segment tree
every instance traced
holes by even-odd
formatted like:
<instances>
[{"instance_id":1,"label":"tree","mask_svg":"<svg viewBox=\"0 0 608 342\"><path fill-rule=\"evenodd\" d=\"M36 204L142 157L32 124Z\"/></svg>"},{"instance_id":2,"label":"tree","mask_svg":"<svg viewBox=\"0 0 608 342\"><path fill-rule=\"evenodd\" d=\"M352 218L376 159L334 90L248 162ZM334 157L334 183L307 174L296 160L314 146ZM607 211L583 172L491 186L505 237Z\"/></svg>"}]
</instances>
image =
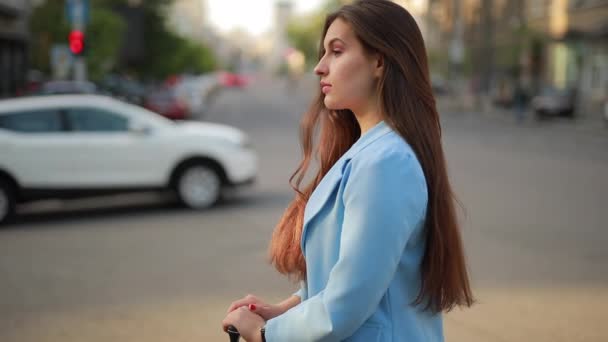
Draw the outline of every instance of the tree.
<instances>
[{"instance_id":1,"label":"tree","mask_svg":"<svg viewBox=\"0 0 608 342\"><path fill-rule=\"evenodd\" d=\"M201 43L191 41L181 37L170 30L166 25L168 8L174 0L147 0L141 2L140 8L143 13L143 19L144 23L143 32L145 39L144 48L145 58L130 63L122 67L144 78L163 79L170 75L187 71L199 73L205 72L215 69L216 61L211 50ZM94 0L107 6L117 9L125 6L125 0Z\"/></svg>"},{"instance_id":2,"label":"tree","mask_svg":"<svg viewBox=\"0 0 608 342\"><path fill-rule=\"evenodd\" d=\"M481 7L481 32L482 32L480 53L479 60L479 67L481 75L481 90L487 93L490 90L492 75L494 71L494 26L493 13L494 5L493 0L482 0Z\"/></svg>"},{"instance_id":3,"label":"tree","mask_svg":"<svg viewBox=\"0 0 608 342\"><path fill-rule=\"evenodd\" d=\"M304 17L290 23L287 30L288 38L293 47L301 51L304 55L308 66L310 66L317 60L318 50L324 17L319 12L311 15Z\"/></svg>"},{"instance_id":4,"label":"tree","mask_svg":"<svg viewBox=\"0 0 608 342\"><path fill-rule=\"evenodd\" d=\"M90 21L86 30L86 60L90 78L97 81L110 71L130 71L142 77L160 79L172 74L188 71L200 73L213 70L216 64L212 51L207 47L180 37L167 28L165 14L172 0L151 0L141 1L140 7L144 18L145 58L129 65L117 65L117 61L127 24L118 11L126 5L126 0L90 0ZM65 17L65 0L48 0L33 10L30 25L32 36L32 65L45 73L50 73L49 52L53 44L66 44L70 28Z\"/></svg>"},{"instance_id":5,"label":"tree","mask_svg":"<svg viewBox=\"0 0 608 342\"><path fill-rule=\"evenodd\" d=\"M86 32L87 46L86 59L89 77L94 80L98 80L114 66L116 59L126 27L126 25L120 16L107 9L101 8L92 8L90 15L90 24Z\"/></svg>"},{"instance_id":6,"label":"tree","mask_svg":"<svg viewBox=\"0 0 608 342\"><path fill-rule=\"evenodd\" d=\"M353 0L326 0L319 10L313 12L303 16L298 17L291 21L287 30L288 38L293 46L297 49L303 52L308 66L313 66L317 59L320 40L323 27L327 14L336 10L341 6L353 2Z\"/></svg>"},{"instance_id":7,"label":"tree","mask_svg":"<svg viewBox=\"0 0 608 342\"><path fill-rule=\"evenodd\" d=\"M53 44L66 44L69 31L69 27L64 15L64 1L60 0L49 0L35 8L29 20L32 37L31 46L31 63L34 68L46 73L50 73L50 51Z\"/></svg>"},{"instance_id":8,"label":"tree","mask_svg":"<svg viewBox=\"0 0 608 342\"><path fill-rule=\"evenodd\" d=\"M85 31L86 41L86 61L90 76L94 80L98 78L112 66L124 31L125 25L120 17L107 9L96 6L91 6L90 13L90 20ZM65 5L63 0L49 0L35 8L30 19L30 31L33 37L32 41L31 62L34 67L46 73L50 73L50 50L54 44L67 44L68 36L71 28L65 17Z\"/></svg>"},{"instance_id":9,"label":"tree","mask_svg":"<svg viewBox=\"0 0 608 342\"><path fill-rule=\"evenodd\" d=\"M210 50L200 44L194 43L180 37L175 37L176 44L176 49L172 53L169 60L167 60L166 67L159 70L165 76L171 74L175 74L185 72L198 73L202 73L214 70L216 62Z\"/></svg>"},{"instance_id":10,"label":"tree","mask_svg":"<svg viewBox=\"0 0 608 342\"><path fill-rule=\"evenodd\" d=\"M132 67L138 74L158 79L161 79L173 74L189 71L199 73L210 71L214 69L216 65L215 59L210 49L201 43L193 42L181 37L166 28L165 20L162 14L154 11L150 11L146 13L145 19L144 36L147 37L146 42L146 59Z\"/></svg>"}]
</instances>

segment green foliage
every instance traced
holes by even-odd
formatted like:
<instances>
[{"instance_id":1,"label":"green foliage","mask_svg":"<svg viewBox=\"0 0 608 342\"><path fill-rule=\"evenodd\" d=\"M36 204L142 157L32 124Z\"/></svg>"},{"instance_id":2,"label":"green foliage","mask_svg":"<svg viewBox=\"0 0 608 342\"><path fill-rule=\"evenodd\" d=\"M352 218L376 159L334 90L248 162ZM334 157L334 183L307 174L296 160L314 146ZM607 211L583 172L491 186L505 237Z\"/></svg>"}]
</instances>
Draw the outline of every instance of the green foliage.
<instances>
[{"instance_id":1,"label":"green foliage","mask_svg":"<svg viewBox=\"0 0 608 342\"><path fill-rule=\"evenodd\" d=\"M50 50L53 44L67 44L68 35L70 29L65 18L64 9L64 2L61 0L48 0L41 5L35 8L30 18L30 31L32 35L31 44L31 63L33 67L46 73L50 73Z\"/></svg>"},{"instance_id":2,"label":"green foliage","mask_svg":"<svg viewBox=\"0 0 608 342\"><path fill-rule=\"evenodd\" d=\"M167 75L170 74L175 74L183 72L202 73L210 71L215 68L215 60L210 50L205 47L182 38L176 37L176 50L170 55L165 68L159 71Z\"/></svg>"},{"instance_id":3,"label":"green foliage","mask_svg":"<svg viewBox=\"0 0 608 342\"><path fill-rule=\"evenodd\" d=\"M98 2L93 0L89 15L90 20L85 31L86 39L86 60L90 78L96 80L112 66L119 49L125 25L121 17L109 10L95 5ZM54 44L68 44L68 36L71 28L65 17L65 4L63 0L48 0L35 8L30 19L30 31L32 35L31 63L33 67L50 74L50 50Z\"/></svg>"},{"instance_id":4,"label":"green foliage","mask_svg":"<svg viewBox=\"0 0 608 342\"><path fill-rule=\"evenodd\" d=\"M449 64L447 52L443 49L427 49L427 56L428 60L429 68L432 72L437 73L443 75L447 74L448 68L448 62Z\"/></svg>"},{"instance_id":5,"label":"green foliage","mask_svg":"<svg viewBox=\"0 0 608 342\"><path fill-rule=\"evenodd\" d=\"M318 54L318 50L324 17L316 13L309 18L304 18L301 20L291 22L288 26L288 38L293 47L301 51L305 56L307 65L311 65L316 62Z\"/></svg>"},{"instance_id":6,"label":"green foliage","mask_svg":"<svg viewBox=\"0 0 608 342\"><path fill-rule=\"evenodd\" d=\"M508 39L504 42L496 47L496 57L495 64L499 69L510 72L515 75L518 74L520 67L520 58L525 52L532 53L534 42L545 41L546 39L542 33L534 31L535 30L523 25L512 29L509 32Z\"/></svg>"},{"instance_id":7,"label":"green foliage","mask_svg":"<svg viewBox=\"0 0 608 342\"><path fill-rule=\"evenodd\" d=\"M323 6L322 5L322 10L325 14L338 10L341 6L352 3L355 0L326 0Z\"/></svg>"},{"instance_id":8,"label":"green foliage","mask_svg":"<svg viewBox=\"0 0 608 342\"><path fill-rule=\"evenodd\" d=\"M86 59L89 77L94 80L98 80L114 66L126 26L122 18L109 10L101 8L93 8L90 14L90 23L86 33L87 36Z\"/></svg>"},{"instance_id":9,"label":"green foliage","mask_svg":"<svg viewBox=\"0 0 608 342\"><path fill-rule=\"evenodd\" d=\"M145 58L135 65L117 66L117 59L127 23L114 10L127 4L127 0L90 0L90 19L86 32L87 39L86 60L90 78L94 80L101 78L109 71L125 71L134 72L143 78L164 78L168 75L187 71L200 73L212 70L216 67L216 61L212 52L209 48L181 37L170 31L165 25L167 8L174 0L147 0L140 2L144 17ZM30 28L32 35L32 66L46 73L50 73L50 59L49 52L53 44L66 44L70 28L65 18L65 0L48 0L33 10L30 22Z\"/></svg>"},{"instance_id":10,"label":"green foliage","mask_svg":"<svg viewBox=\"0 0 608 342\"><path fill-rule=\"evenodd\" d=\"M140 0L140 6L146 10L155 12L160 13L164 11L174 0ZM90 0L91 7L97 7L114 8L119 6L123 6L128 4L128 0Z\"/></svg>"},{"instance_id":11,"label":"green foliage","mask_svg":"<svg viewBox=\"0 0 608 342\"><path fill-rule=\"evenodd\" d=\"M156 11L148 10L145 17L145 29L144 33L145 37L154 37L146 39L146 59L134 67L135 71L140 74L151 78L161 79L173 74L185 72L203 73L213 70L216 66L216 60L211 50L200 43L196 43L181 37L167 29L164 23L165 19L161 13Z\"/></svg>"},{"instance_id":12,"label":"green foliage","mask_svg":"<svg viewBox=\"0 0 608 342\"><path fill-rule=\"evenodd\" d=\"M287 31L288 38L293 47L303 52L306 59L306 63L308 67L314 66L318 58L318 50L322 31L326 16L330 13L338 9L345 4L352 3L354 0L326 0L320 10L295 18L289 23Z\"/></svg>"}]
</instances>

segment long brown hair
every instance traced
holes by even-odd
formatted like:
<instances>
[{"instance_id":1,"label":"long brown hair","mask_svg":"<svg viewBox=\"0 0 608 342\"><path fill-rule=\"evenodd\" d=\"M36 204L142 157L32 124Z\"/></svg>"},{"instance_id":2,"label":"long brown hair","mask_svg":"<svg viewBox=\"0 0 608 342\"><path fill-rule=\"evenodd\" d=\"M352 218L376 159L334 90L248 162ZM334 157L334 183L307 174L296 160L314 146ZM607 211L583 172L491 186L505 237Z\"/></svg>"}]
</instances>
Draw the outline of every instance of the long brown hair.
<instances>
[{"instance_id":1,"label":"long brown hair","mask_svg":"<svg viewBox=\"0 0 608 342\"><path fill-rule=\"evenodd\" d=\"M424 304L426 308L434 312L449 311L456 306L471 306L473 301L455 207L455 198L448 178L445 157L442 147L440 121L431 87L425 47L422 36L414 19L403 7L386 0L362 0L342 7L326 18L319 49L319 60L325 53L323 41L330 25L337 17L345 20L351 27L367 52L378 53L383 57L384 71L378 85L382 112L387 123L411 145L423 168L428 188L428 205L425 225L426 248L421 267L421 286L417 297L412 305ZM301 123L300 134L303 152L303 159L290 179L290 183L296 194L275 228L269 248L269 259L279 272L300 280L306 279L306 266L300 245L303 226L304 209L311 194L323 177L334 164L354 143L360 137L360 129L353 113L349 110L328 110L323 103L323 94L320 90ZM315 176L302 188L302 182L310 166L313 155L318 160L318 169Z\"/></svg>"}]
</instances>

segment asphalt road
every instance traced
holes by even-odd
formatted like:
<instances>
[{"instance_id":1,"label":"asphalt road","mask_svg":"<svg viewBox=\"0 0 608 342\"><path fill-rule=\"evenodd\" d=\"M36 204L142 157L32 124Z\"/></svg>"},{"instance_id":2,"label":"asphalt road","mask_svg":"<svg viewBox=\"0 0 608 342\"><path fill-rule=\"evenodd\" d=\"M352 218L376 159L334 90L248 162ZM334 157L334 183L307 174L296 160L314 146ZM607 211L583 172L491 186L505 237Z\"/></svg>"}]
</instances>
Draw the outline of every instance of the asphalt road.
<instances>
[{"instance_id":1,"label":"asphalt road","mask_svg":"<svg viewBox=\"0 0 608 342\"><path fill-rule=\"evenodd\" d=\"M255 187L234 196L211 210L196 212L175 208L156 195L119 196L67 203L48 203L20 208L20 222L0 229L0 342L77 341L227 341L219 325L230 302L250 292L274 302L289 296L296 287L278 274L265 262L266 248L273 228L293 194L287 182L300 157L297 125L300 114L305 110L313 84L303 84L291 91L283 82L260 77L248 89L223 91L203 120L232 124L249 132L261 157L259 182ZM608 341L608 329L604 321L608 315L608 131L581 129L568 122L556 121L518 126L509 119L443 111L444 142L452 181L465 210L461 218L477 303L471 310L457 310L445 316L446 341Z\"/></svg>"}]
</instances>

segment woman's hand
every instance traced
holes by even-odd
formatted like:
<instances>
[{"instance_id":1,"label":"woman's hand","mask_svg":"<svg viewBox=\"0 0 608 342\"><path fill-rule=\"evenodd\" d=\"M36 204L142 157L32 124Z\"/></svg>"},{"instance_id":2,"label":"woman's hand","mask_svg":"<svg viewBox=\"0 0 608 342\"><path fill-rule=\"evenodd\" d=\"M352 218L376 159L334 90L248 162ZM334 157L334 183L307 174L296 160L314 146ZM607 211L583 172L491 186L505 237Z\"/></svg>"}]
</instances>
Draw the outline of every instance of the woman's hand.
<instances>
[{"instance_id":1,"label":"woman's hand","mask_svg":"<svg viewBox=\"0 0 608 342\"><path fill-rule=\"evenodd\" d=\"M253 312L260 316L266 321L271 319L282 314L286 311L283 307L279 305L267 304L265 303L255 296L251 295L247 295L247 296L232 303L227 311L229 313L241 307L245 307L251 309L249 310Z\"/></svg>"},{"instance_id":2,"label":"woman's hand","mask_svg":"<svg viewBox=\"0 0 608 342\"><path fill-rule=\"evenodd\" d=\"M250 311L248 307L242 306L238 308L228 313L228 314L222 322L222 325L225 332L230 324L236 328L243 339L248 342L261 342L261 328L265 326L266 321L259 315Z\"/></svg>"}]
</instances>

